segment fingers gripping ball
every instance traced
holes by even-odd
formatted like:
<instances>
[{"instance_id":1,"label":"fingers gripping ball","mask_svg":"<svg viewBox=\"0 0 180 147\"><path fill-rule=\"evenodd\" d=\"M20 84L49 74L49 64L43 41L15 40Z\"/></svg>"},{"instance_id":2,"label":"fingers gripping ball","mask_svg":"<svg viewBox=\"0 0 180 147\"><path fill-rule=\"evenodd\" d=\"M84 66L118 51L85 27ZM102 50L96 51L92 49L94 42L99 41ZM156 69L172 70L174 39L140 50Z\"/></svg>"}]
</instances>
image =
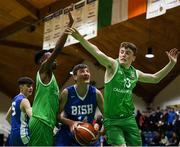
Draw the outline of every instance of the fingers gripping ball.
<instances>
[{"instance_id":1,"label":"fingers gripping ball","mask_svg":"<svg viewBox=\"0 0 180 147\"><path fill-rule=\"evenodd\" d=\"M93 125L92 125L89 123L80 123L75 130L75 138L77 142L81 145L88 145L94 142L94 139L95 141L98 133L94 128Z\"/></svg>"}]
</instances>

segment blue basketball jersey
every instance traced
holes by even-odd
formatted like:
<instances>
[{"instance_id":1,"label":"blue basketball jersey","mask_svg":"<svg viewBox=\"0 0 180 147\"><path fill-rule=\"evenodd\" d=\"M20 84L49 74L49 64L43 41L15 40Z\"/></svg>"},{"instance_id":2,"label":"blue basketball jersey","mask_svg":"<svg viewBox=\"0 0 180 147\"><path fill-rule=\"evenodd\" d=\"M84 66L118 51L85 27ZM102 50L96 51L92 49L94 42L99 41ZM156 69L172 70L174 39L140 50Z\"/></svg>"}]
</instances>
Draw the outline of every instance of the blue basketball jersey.
<instances>
[{"instance_id":1,"label":"blue basketball jersey","mask_svg":"<svg viewBox=\"0 0 180 147\"><path fill-rule=\"evenodd\" d=\"M68 94L68 99L66 104L64 108L64 113L65 111L66 118L68 118L75 121L84 121L90 123L92 123L95 115L97 105L96 98L96 88L92 86L89 86L87 92L83 98L79 96L74 86L75 85L68 87L67 86ZM62 124L61 128L57 133L55 139L55 145L58 146L68 146L72 145L79 146L75 140L73 134L70 132L69 127L69 126Z\"/></svg>"},{"instance_id":2,"label":"blue basketball jersey","mask_svg":"<svg viewBox=\"0 0 180 147\"><path fill-rule=\"evenodd\" d=\"M19 94L13 98L12 104L11 108L12 106L11 122L11 126L10 143L11 145L15 145L20 146L27 145L27 144L29 141L29 131L28 124L29 118L27 114L22 111L21 112L20 106L21 102L25 97L24 95L20 93L21 94Z\"/></svg>"},{"instance_id":3,"label":"blue basketball jersey","mask_svg":"<svg viewBox=\"0 0 180 147\"><path fill-rule=\"evenodd\" d=\"M97 105L96 100L96 88L92 86L89 86L89 87L86 94L83 98L79 96L74 86L71 86L67 88L68 92L68 99L64 109L65 113L67 118L77 121L85 121L91 123L92 123L93 120L95 115Z\"/></svg>"}]
</instances>

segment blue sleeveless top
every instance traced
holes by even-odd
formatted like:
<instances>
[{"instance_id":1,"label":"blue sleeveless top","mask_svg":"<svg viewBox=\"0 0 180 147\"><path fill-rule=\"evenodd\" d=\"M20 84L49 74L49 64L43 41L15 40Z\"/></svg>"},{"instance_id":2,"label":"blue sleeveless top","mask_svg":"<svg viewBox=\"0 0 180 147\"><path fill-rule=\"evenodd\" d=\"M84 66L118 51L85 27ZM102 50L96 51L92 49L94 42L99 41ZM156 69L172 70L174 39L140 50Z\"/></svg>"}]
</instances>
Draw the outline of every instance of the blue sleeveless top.
<instances>
[{"instance_id":1,"label":"blue sleeveless top","mask_svg":"<svg viewBox=\"0 0 180 147\"><path fill-rule=\"evenodd\" d=\"M22 111L21 111L20 107L21 101L26 97L21 93L19 94L13 98L12 104L11 108L12 106L11 123L11 141L16 143L17 139L22 141L23 144L27 144L29 141L29 129L28 125L29 119L28 115ZM16 145L16 144L17 143L13 144ZM19 145L21 145L20 143Z\"/></svg>"},{"instance_id":2,"label":"blue sleeveless top","mask_svg":"<svg viewBox=\"0 0 180 147\"><path fill-rule=\"evenodd\" d=\"M74 88L74 84L73 86L67 87L68 93L68 99L64 109L65 113L67 118L77 121L85 121L91 123L92 123L93 120L95 115L97 105L96 100L96 88L92 86L88 86L88 89L86 95L85 94L84 98L80 97L76 91L75 86Z\"/></svg>"}]
</instances>

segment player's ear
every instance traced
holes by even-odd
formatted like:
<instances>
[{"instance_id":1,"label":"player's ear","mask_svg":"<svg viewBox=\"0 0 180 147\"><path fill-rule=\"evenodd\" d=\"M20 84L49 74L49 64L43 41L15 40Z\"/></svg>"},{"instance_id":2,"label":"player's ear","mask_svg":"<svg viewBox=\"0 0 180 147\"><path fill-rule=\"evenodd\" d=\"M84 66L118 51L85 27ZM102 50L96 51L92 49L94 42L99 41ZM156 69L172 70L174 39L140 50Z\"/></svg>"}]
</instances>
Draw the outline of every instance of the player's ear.
<instances>
[{"instance_id":1,"label":"player's ear","mask_svg":"<svg viewBox=\"0 0 180 147\"><path fill-rule=\"evenodd\" d=\"M75 81L77 81L77 75L73 75L74 82Z\"/></svg>"},{"instance_id":2,"label":"player's ear","mask_svg":"<svg viewBox=\"0 0 180 147\"><path fill-rule=\"evenodd\" d=\"M134 62L136 58L135 54L133 57L133 60L132 61Z\"/></svg>"},{"instance_id":3,"label":"player's ear","mask_svg":"<svg viewBox=\"0 0 180 147\"><path fill-rule=\"evenodd\" d=\"M19 89L22 89L24 85L20 84L22 85L19 85Z\"/></svg>"}]
</instances>

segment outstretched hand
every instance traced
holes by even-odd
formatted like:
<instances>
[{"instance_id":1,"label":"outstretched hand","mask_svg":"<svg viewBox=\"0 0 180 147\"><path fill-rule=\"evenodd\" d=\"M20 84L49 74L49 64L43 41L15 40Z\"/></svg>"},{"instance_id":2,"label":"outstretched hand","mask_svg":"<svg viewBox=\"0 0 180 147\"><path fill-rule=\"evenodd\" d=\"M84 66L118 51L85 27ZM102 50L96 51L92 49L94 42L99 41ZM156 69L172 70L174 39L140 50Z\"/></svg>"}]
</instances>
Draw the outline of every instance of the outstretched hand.
<instances>
[{"instance_id":1,"label":"outstretched hand","mask_svg":"<svg viewBox=\"0 0 180 147\"><path fill-rule=\"evenodd\" d=\"M178 62L177 61L178 56L180 52L179 51L179 50L175 48L173 49L169 50L171 51L166 51L166 55L167 54L170 61L174 63Z\"/></svg>"},{"instance_id":2,"label":"outstretched hand","mask_svg":"<svg viewBox=\"0 0 180 147\"><path fill-rule=\"evenodd\" d=\"M75 39L79 40L84 37L85 36L83 36L74 28L67 28L65 31L65 33L69 34L67 35L72 35Z\"/></svg>"}]
</instances>

